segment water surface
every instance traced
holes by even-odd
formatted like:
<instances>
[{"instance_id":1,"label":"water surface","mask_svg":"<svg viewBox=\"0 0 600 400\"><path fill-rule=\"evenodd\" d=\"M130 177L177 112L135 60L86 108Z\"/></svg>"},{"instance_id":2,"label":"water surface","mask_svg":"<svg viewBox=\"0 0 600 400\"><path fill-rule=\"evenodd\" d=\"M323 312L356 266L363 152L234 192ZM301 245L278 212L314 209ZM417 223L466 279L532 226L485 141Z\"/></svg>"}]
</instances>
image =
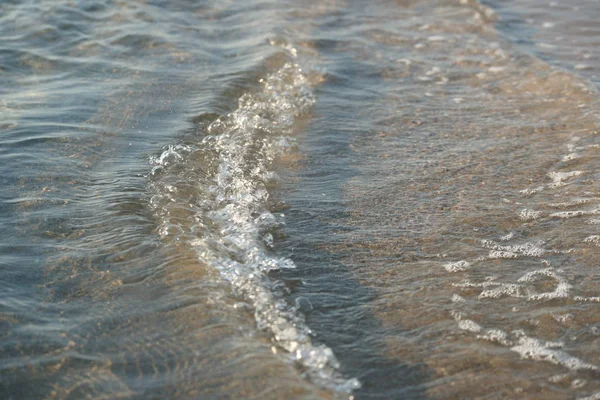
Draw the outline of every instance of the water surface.
<instances>
[{"instance_id":1,"label":"water surface","mask_svg":"<svg viewBox=\"0 0 600 400\"><path fill-rule=\"evenodd\" d=\"M599 232L598 151L599 2L584 0L563 4L529 0L475 2L450 0L287 2L71 2L11 2L0 6L0 181L4 188L0 196L0 394L12 399L139 398L251 398L460 399L464 398L595 399L600 395Z\"/></svg>"}]
</instances>

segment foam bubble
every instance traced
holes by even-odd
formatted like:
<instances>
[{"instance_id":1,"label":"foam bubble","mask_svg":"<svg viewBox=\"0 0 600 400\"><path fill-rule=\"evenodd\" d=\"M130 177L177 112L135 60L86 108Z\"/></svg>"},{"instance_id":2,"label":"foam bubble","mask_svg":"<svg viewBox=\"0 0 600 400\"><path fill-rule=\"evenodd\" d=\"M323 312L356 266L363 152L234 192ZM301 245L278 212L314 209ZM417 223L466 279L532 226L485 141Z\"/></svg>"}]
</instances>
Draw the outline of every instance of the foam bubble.
<instances>
[{"instance_id":1,"label":"foam bubble","mask_svg":"<svg viewBox=\"0 0 600 400\"><path fill-rule=\"evenodd\" d=\"M546 253L546 250L540 247L544 243L540 241L536 243L527 242L527 243L509 246L504 245L500 245L490 240L482 240L481 242L483 247L491 250L488 257L492 259L505 258L516 258L520 256L535 257L540 257Z\"/></svg>"},{"instance_id":2,"label":"foam bubble","mask_svg":"<svg viewBox=\"0 0 600 400\"><path fill-rule=\"evenodd\" d=\"M591 235L584 239L584 242L587 243L600 244L600 235Z\"/></svg>"},{"instance_id":3,"label":"foam bubble","mask_svg":"<svg viewBox=\"0 0 600 400\"><path fill-rule=\"evenodd\" d=\"M509 233L501 237L500 238L501 241L508 241L512 239L515 235L514 231Z\"/></svg>"},{"instance_id":4,"label":"foam bubble","mask_svg":"<svg viewBox=\"0 0 600 400\"><path fill-rule=\"evenodd\" d=\"M483 339L492 342L498 343L505 346L510 346L514 343L509 339L509 335L506 332L499 329L488 329L482 334L477 336L478 339Z\"/></svg>"},{"instance_id":5,"label":"foam bubble","mask_svg":"<svg viewBox=\"0 0 600 400\"><path fill-rule=\"evenodd\" d=\"M566 211L558 212L550 214L550 217L555 218L563 219L567 219L577 217L591 215L596 215L600 214L600 209L596 209L592 210L580 210Z\"/></svg>"},{"instance_id":6,"label":"foam bubble","mask_svg":"<svg viewBox=\"0 0 600 400\"><path fill-rule=\"evenodd\" d=\"M482 327L474 321L469 319L464 318L465 314L459 311L451 310L451 315L455 320L457 322L459 329L470 332L477 333L482 331Z\"/></svg>"},{"instance_id":7,"label":"foam bubble","mask_svg":"<svg viewBox=\"0 0 600 400\"><path fill-rule=\"evenodd\" d=\"M453 294L451 300L454 303L465 303L466 301L463 297L457 294Z\"/></svg>"},{"instance_id":8,"label":"foam bubble","mask_svg":"<svg viewBox=\"0 0 600 400\"><path fill-rule=\"evenodd\" d=\"M495 277L489 277L483 282L477 282L465 281L453 284L454 287L469 288L479 288L483 289L478 296L479 299L497 299L505 296L526 299L530 301L548 300L553 299L567 298L572 287L569 283L552 268L548 268L538 270L530 271L519 278L516 283L508 282L498 282ZM556 281L556 285L553 291L547 292L537 292L530 283L534 283L545 277L548 277Z\"/></svg>"},{"instance_id":9,"label":"foam bubble","mask_svg":"<svg viewBox=\"0 0 600 400\"><path fill-rule=\"evenodd\" d=\"M532 271L527 273L518 279L519 282L535 282L541 277L549 277L553 279L557 282L556 288L551 292L536 293L531 289L528 290L527 298L530 300L545 300L561 298L566 298L569 296L569 292L572 287L571 285L567 283L566 279L555 272L553 268L544 269Z\"/></svg>"},{"instance_id":10,"label":"foam bubble","mask_svg":"<svg viewBox=\"0 0 600 400\"><path fill-rule=\"evenodd\" d=\"M499 284L501 283L496 282L497 277L486 277L484 282L474 282L467 280L457 283L453 283L452 286L462 288L483 288L500 285Z\"/></svg>"},{"instance_id":11,"label":"foam bubble","mask_svg":"<svg viewBox=\"0 0 600 400\"><path fill-rule=\"evenodd\" d=\"M548 187L554 188L566 185L565 181L573 177L581 175L585 172L583 171L560 172L551 171L548 175L553 181Z\"/></svg>"},{"instance_id":12,"label":"foam bubble","mask_svg":"<svg viewBox=\"0 0 600 400\"><path fill-rule=\"evenodd\" d=\"M482 327L480 325L473 321L468 319L464 319L463 321L462 319L458 321L458 327L462 330L468 331L470 332L477 333L482 331Z\"/></svg>"},{"instance_id":13,"label":"foam bubble","mask_svg":"<svg viewBox=\"0 0 600 400\"><path fill-rule=\"evenodd\" d=\"M552 318L556 321L562 324L566 324L574 320L574 318L573 314L572 314L566 313L568 314L552 314Z\"/></svg>"},{"instance_id":14,"label":"foam bubble","mask_svg":"<svg viewBox=\"0 0 600 400\"><path fill-rule=\"evenodd\" d=\"M590 302L596 302L600 303L600 297L591 297L575 296L573 299L577 301Z\"/></svg>"},{"instance_id":15,"label":"foam bubble","mask_svg":"<svg viewBox=\"0 0 600 400\"><path fill-rule=\"evenodd\" d=\"M491 250L487 256L491 259L503 259L518 258L519 255L515 252L507 251Z\"/></svg>"},{"instance_id":16,"label":"foam bubble","mask_svg":"<svg viewBox=\"0 0 600 400\"><path fill-rule=\"evenodd\" d=\"M593 200L598 200L598 198L584 198L580 199L576 199L566 202L554 203L548 204L549 207L556 208L567 208L578 205L587 204L591 202Z\"/></svg>"},{"instance_id":17,"label":"foam bubble","mask_svg":"<svg viewBox=\"0 0 600 400\"><path fill-rule=\"evenodd\" d=\"M482 291L478 297L482 299L488 298L495 299L505 296L518 297L525 297L524 290L522 286L517 284L511 284L503 283L492 289L487 289Z\"/></svg>"},{"instance_id":18,"label":"foam bubble","mask_svg":"<svg viewBox=\"0 0 600 400\"><path fill-rule=\"evenodd\" d=\"M563 382L568 379L569 379L570 375L571 374L558 374L548 378L548 382L555 383L559 383Z\"/></svg>"},{"instance_id":19,"label":"foam bubble","mask_svg":"<svg viewBox=\"0 0 600 400\"><path fill-rule=\"evenodd\" d=\"M526 195L530 195L543 191L545 188L545 186L540 186L533 188L529 188L521 190L520 193Z\"/></svg>"},{"instance_id":20,"label":"foam bubble","mask_svg":"<svg viewBox=\"0 0 600 400\"><path fill-rule=\"evenodd\" d=\"M449 272L459 272L467 270L471 265L471 263L463 260L455 262L453 262L444 264L443 267Z\"/></svg>"},{"instance_id":21,"label":"foam bubble","mask_svg":"<svg viewBox=\"0 0 600 400\"><path fill-rule=\"evenodd\" d=\"M597 371L598 367L592 364L587 363L577 358L572 356L560 349L565 345L560 342L548 342L522 335L524 336L519 337L515 346L511 347L511 350L519 354L523 358L538 361L544 361L559 365L575 371L582 370L588 370Z\"/></svg>"},{"instance_id":22,"label":"foam bubble","mask_svg":"<svg viewBox=\"0 0 600 400\"><path fill-rule=\"evenodd\" d=\"M540 211L537 211L529 209L521 209L518 214L520 219L524 221L529 221L534 220L539 218L542 214Z\"/></svg>"}]
</instances>

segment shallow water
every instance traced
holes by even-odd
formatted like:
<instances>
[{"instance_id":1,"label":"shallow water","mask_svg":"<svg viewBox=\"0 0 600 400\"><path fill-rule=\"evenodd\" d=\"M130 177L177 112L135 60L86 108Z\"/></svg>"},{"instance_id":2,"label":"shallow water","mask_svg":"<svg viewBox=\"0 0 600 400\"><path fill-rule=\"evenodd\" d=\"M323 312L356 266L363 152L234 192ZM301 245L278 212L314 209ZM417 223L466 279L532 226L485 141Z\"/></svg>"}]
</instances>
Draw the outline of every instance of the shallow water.
<instances>
[{"instance_id":1,"label":"shallow water","mask_svg":"<svg viewBox=\"0 0 600 400\"><path fill-rule=\"evenodd\" d=\"M460 399L464 398L593 399L600 397L600 282L598 278L600 206L598 187L600 39L597 23L600 1L580 0L566 4L533 0L489 1L452 0L287 2L54 1L12 2L0 5L0 183L0 395L11 399L140 398L251 398Z\"/></svg>"}]
</instances>

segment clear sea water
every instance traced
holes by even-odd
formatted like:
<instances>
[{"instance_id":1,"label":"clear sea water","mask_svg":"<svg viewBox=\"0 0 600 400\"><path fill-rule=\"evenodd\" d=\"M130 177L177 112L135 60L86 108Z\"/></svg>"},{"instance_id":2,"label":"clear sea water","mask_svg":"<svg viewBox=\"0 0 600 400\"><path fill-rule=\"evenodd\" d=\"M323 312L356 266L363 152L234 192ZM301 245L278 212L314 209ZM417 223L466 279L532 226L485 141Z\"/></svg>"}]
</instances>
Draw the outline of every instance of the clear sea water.
<instances>
[{"instance_id":1,"label":"clear sea water","mask_svg":"<svg viewBox=\"0 0 600 400\"><path fill-rule=\"evenodd\" d=\"M488 0L305 1L25 0L0 3L0 399L600 399L600 1Z\"/></svg>"}]
</instances>

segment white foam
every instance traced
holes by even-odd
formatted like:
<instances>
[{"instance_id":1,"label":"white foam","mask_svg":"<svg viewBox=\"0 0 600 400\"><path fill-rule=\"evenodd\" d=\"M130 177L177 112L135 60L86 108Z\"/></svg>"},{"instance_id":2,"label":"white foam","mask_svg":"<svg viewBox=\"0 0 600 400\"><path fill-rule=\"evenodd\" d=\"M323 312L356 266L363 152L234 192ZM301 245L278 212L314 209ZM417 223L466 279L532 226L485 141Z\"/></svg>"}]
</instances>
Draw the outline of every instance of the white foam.
<instances>
[{"instance_id":1,"label":"white foam","mask_svg":"<svg viewBox=\"0 0 600 400\"><path fill-rule=\"evenodd\" d=\"M574 379L571 383L571 388L576 389L580 389L587 385L587 381L583 379Z\"/></svg>"},{"instance_id":2,"label":"white foam","mask_svg":"<svg viewBox=\"0 0 600 400\"><path fill-rule=\"evenodd\" d=\"M438 74L442 71L441 70L439 67L435 66L433 68L426 72L426 75L429 76Z\"/></svg>"},{"instance_id":3,"label":"white foam","mask_svg":"<svg viewBox=\"0 0 600 400\"><path fill-rule=\"evenodd\" d=\"M514 231L509 233L501 237L500 238L501 241L508 241L512 239L515 235Z\"/></svg>"},{"instance_id":4,"label":"white foam","mask_svg":"<svg viewBox=\"0 0 600 400\"><path fill-rule=\"evenodd\" d=\"M537 361L549 362L553 364L562 366L572 371L578 371L583 370L596 371L600 370L596 365L586 362L576 357L572 356L563 350L564 342L558 342L544 341L531 337L527 336L523 330L513 330L510 334L505 331L496 328L486 329L479 324L466 317L466 313L455 310L451 310L451 314L458 324L458 327L462 330L478 334L477 338L497 343L509 347L514 352L518 353L522 358ZM528 277L535 275L531 273Z\"/></svg>"},{"instance_id":5,"label":"white foam","mask_svg":"<svg viewBox=\"0 0 600 400\"><path fill-rule=\"evenodd\" d=\"M463 321L462 319L458 321L458 327L462 330L463 330L475 333L481 332L482 328L480 325L473 321L468 319L464 319Z\"/></svg>"},{"instance_id":6,"label":"white foam","mask_svg":"<svg viewBox=\"0 0 600 400\"><path fill-rule=\"evenodd\" d=\"M545 188L545 186L540 186L533 188L529 188L521 190L520 193L525 195L529 195L537 193L543 191Z\"/></svg>"},{"instance_id":7,"label":"white foam","mask_svg":"<svg viewBox=\"0 0 600 400\"><path fill-rule=\"evenodd\" d=\"M452 310L450 313L453 318L454 318L458 325L459 329L470 332L477 333L481 331L482 327L474 321L469 319L465 319L464 316L465 316L463 312Z\"/></svg>"},{"instance_id":8,"label":"white foam","mask_svg":"<svg viewBox=\"0 0 600 400\"><path fill-rule=\"evenodd\" d=\"M504 245L500 245L490 240L481 240L483 247L491 250L488 257L492 259L505 258L516 258L520 256L533 257L540 257L546 253L546 250L541 247L540 246L544 243L540 241L536 243L527 242L527 243L509 246Z\"/></svg>"},{"instance_id":9,"label":"white foam","mask_svg":"<svg viewBox=\"0 0 600 400\"><path fill-rule=\"evenodd\" d=\"M507 283L498 284L498 285L492 289L486 289L482 291L478 297L481 299L489 298L494 299L500 298L505 296L516 297L521 298L526 296L522 285Z\"/></svg>"},{"instance_id":10,"label":"white foam","mask_svg":"<svg viewBox=\"0 0 600 400\"><path fill-rule=\"evenodd\" d=\"M577 153L573 153L575 152L567 154L562 157L561 161L566 162L574 160L580 157L581 156Z\"/></svg>"},{"instance_id":11,"label":"white foam","mask_svg":"<svg viewBox=\"0 0 600 400\"><path fill-rule=\"evenodd\" d=\"M483 282L462 281L462 282L453 284L453 286L463 288L479 288L483 289L478 296L479 299L498 299L506 296L510 297L528 299L526 300L534 301L567 298L572 287L565 278L561 276L552 268L548 268L531 271L521 276L516 283L510 282L498 282L495 277L489 277ZM557 282L554 290L547 292L537 292L531 284L545 277L549 277Z\"/></svg>"},{"instance_id":12,"label":"white foam","mask_svg":"<svg viewBox=\"0 0 600 400\"><path fill-rule=\"evenodd\" d=\"M158 157L154 156L149 156L149 163L154 166L149 174L154 175L158 173L166 167L174 165L184 160L184 156L182 154L188 153L192 150L189 146L181 145L169 145Z\"/></svg>"},{"instance_id":13,"label":"white foam","mask_svg":"<svg viewBox=\"0 0 600 400\"><path fill-rule=\"evenodd\" d=\"M518 254L514 252L506 251L491 250L488 254L489 259L503 259L518 258Z\"/></svg>"},{"instance_id":14,"label":"white foam","mask_svg":"<svg viewBox=\"0 0 600 400\"><path fill-rule=\"evenodd\" d=\"M576 64L575 67L575 69L581 70L590 69L591 67L587 64Z\"/></svg>"},{"instance_id":15,"label":"white foam","mask_svg":"<svg viewBox=\"0 0 600 400\"><path fill-rule=\"evenodd\" d=\"M463 297L457 294L453 294L451 300L454 303L465 303L466 301Z\"/></svg>"},{"instance_id":16,"label":"white foam","mask_svg":"<svg viewBox=\"0 0 600 400\"><path fill-rule=\"evenodd\" d=\"M600 304L600 297L591 297L575 296L573 299L577 301L590 302L599 302Z\"/></svg>"},{"instance_id":17,"label":"white foam","mask_svg":"<svg viewBox=\"0 0 600 400\"><path fill-rule=\"evenodd\" d=\"M552 314L552 318L556 321L562 324L566 324L572 321L573 321L574 317L573 314L566 313L568 314Z\"/></svg>"},{"instance_id":18,"label":"white foam","mask_svg":"<svg viewBox=\"0 0 600 400\"><path fill-rule=\"evenodd\" d=\"M549 382L554 383L559 383L569 379L570 375L570 374L566 373L568 374L561 374L555 375L549 378L548 379Z\"/></svg>"},{"instance_id":19,"label":"white foam","mask_svg":"<svg viewBox=\"0 0 600 400\"><path fill-rule=\"evenodd\" d=\"M468 280L465 280L459 283L453 283L452 286L462 288L483 288L500 285L500 283L496 282L497 277L486 277L486 280L483 282L472 282Z\"/></svg>"},{"instance_id":20,"label":"white foam","mask_svg":"<svg viewBox=\"0 0 600 400\"><path fill-rule=\"evenodd\" d=\"M433 42L440 42L445 41L448 39L444 36L439 35L435 35L433 36L429 36L427 39L428 41Z\"/></svg>"},{"instance_id":21,"label":"white foam","mask_svg":"<svg viewBox=\"0 0 600 400\"><path fill-rule=\"evenodd\" d=\"M560 172L551 171L548 175L553 181L548 187L554 188L566 185L565 181L573 177L581 175L585 172L583 171Z\"/></svg>"},{"instance_id":22,"label":"white foam","mask_svg":"<svg viewBox=\"0 0 600 400\"><path fill-rule=\"evenodd\" d=\"M534 220L539 218L542 214L540 211L537 211L529 209L521 209L518 214L520 219L524 221L529 221Z\"/></svg>"},{"instance_id":23,"label":"white foam","mask_svg":"<svg viewBox=\"0 0 600 400\"><path fill-rule=\"evenodd\" d=\"M580 397L576 399L578 400L600 400L600 392L598 392L596 393L586 397Z\"/></svg>"},{"instance_id":24,"label":"white foam","mask_svg":"<svg viewBox=\"0 0 600 400\"><path fill-rule=\"evenodd\" d=\"M444 264L443 267L449 272L459 272L467 270L471 265L471 263L463 260L459 261Z\"/></svg>"},{"instance_id":25,"label":"white foam","mask_svg":"<svg viewBox=\"0 0 600 400\"><path fill-rule=\"evenodd\" d=\"M543 341L523 335L519 337L515 346L511 347L511 350L519 354L522 358L537 361L543 361L562 366L574 371L583 370L588 370L597 371L598 367L592 364L587 363L577 358L572 356L560 349L565 345L559 342L549 342Z\"/></svg>"},{"instance_id":26,"label":"white foam","mask_svg":"<svg viewBox=\"0 0 600 400\"><path fill-rule=\"evenodd\" d=\"M553 291L549 292L536 293L533 289L528 289L527 300L545 300L561 298L566 298L569 296L569 292L572 287L565 278L557 274L553 268L548 268L532 271L527 273L518 279L518 282L534 282L540 279L540 277L549 277L555 280L557 283L556 287Z\"/></svg>"},{"instance_id":27,"label":"white foam","mask_svg":"<svg viewBox=\"0 0 600 400\"><path fill-rule=\"evenodd\" d=\"M581 210L565 211L553 213L549 215L549 216L553 218L566 219L578 217L582 216L595 215L599 215L600 213L600 209L596 209L592 210Z\"/></svg>"},{"instance_id":28,"label":"white foam","mask_svg":"<svg viewBox=\"0 0 600 400\"><path fill-rule=\"evenodd\" d=\"M465 315L463 312L456 310L452 310L451 309L450 314L457 322L461 320L462 320Z\"/></svg>"},{"instance_id":29,"label":"white foam","mask_svg":"<svg viewBox=\"0 0 600 400\"><path fill-rule=\"evenodd\" d=\"M593 200L600 200L597 198L583 198L579 199L575 199L567 202L554 203L548 204L549 207L556 208L567 208L578 205L587 204L591 202Z\"/></svg>"},{"instance_id":30,"label":"white foam","mask_svg":"<svg viewBox=\"0 0 600 400\"><path fill-rule=\"evenodd\" d=\"M600 235L591 235L584 239L584 242L587 243L600 244Z\"/></svg>"},{"instance_id":31,"label":"white foam","mask_svg":"<svg viewBox=\"0 0 600 400\"><path fill-rule=\"evenodd\" d=\"M509 339L509 335L506 332L499 329L486 329L483 334L477 336L478 339L483 339L492 342L498 343L505 346L510 346L514 343Z\"/></svg>"},{"instance_id":32,"label":"white foam","mask_svg":"<svg viewBox=\"0 0 600 400\"><path fill-rule=\"evenodd\" d=\"M272 230L281 226L281 219L274 216L269 210L269 193L266 186L277 179L272 169L273 160L291 151L293 140L291 136L297 118L309 111L315 101L313 90L301 67L292 60L262 79L260 90L242 95L239 99L237 109L217 119L206 128L206 134L194 148L183 146L169 146L161 155L150 160L154 167L151 177L151 187L154 193L150 204L160 222L159 232L165 232L164 238L197 236L188 240L200 260L220 273L221 277L230 283L237 296L253 310L258 329L270 332L274 344L286 352L280 352L301 365L308 377L318 385L347 393L361 386L357 379L344 379L338 372L339 364L330 348L312 343L312 332L306 324L300 309L287 303L283 295L284 285L272 281L267 274L275 270L296 268L292 260L277 256L268 249L273 246ZM177 185L172 182L182 182L182 176L195 171L194 156L204 157L203 170L196 175L203 183L184 181L183 186L188 192L190 184L198 188L194 194L199 200L195 203L187 197L177 194ZM197 223L191 229L170 213L174 203L185 208L195 207ZM290 55L296 53L289 47Z\"/></svg>"}]
</instances>

